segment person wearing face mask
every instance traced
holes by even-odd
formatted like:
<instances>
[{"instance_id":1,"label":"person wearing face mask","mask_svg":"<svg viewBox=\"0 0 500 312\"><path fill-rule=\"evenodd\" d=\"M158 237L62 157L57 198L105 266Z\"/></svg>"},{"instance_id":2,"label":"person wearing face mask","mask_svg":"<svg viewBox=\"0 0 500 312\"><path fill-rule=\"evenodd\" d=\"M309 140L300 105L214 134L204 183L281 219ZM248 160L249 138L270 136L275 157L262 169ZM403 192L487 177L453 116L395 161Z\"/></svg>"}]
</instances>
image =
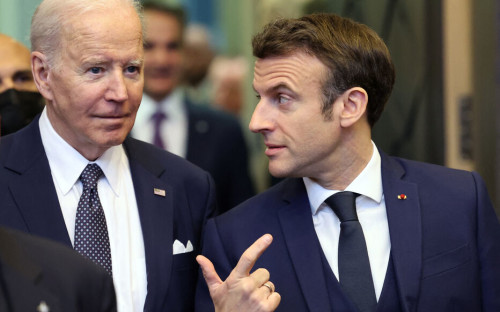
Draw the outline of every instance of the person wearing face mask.
<instances>
[{"instance_id":1,"label":"person wearing face mask","mask_svg":"<svg viewBox=\"0 0 500 312\"><path fill-rule=\"evenodd\" d=\"M43 110L44 104L43 98L38 91L34 82L30 66L30 51L23 45L7 35L0 33L0 101L1 135L6 135L14 132L24 127L39 113Z\"/></svg>"}]
</instances>

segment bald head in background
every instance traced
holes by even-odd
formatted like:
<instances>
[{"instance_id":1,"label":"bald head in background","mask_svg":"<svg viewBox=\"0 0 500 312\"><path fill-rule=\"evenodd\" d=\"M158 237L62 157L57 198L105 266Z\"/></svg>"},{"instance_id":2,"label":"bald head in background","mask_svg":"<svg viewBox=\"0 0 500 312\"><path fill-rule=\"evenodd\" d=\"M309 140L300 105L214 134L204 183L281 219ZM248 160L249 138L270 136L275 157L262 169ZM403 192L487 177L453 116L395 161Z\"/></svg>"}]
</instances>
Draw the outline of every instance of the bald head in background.
<instances>
[{"instance_id":1,"label":"bald head in background","mask_svg":"<svg viewBox=\"0 0 500 312\"><path fill-rule=\"evenodd\" d=\"M36 115L43 110L44 102L35 85L31 69L30 60L30 52L28 48L14 39L4 34L0 34L0 101L1 135L5 135L16 131L27 125Z\"/></svg>"},{"instance_id":2,"label":"bald head in background","mask_svg":"<svg viewBox=\"0 0 500 312\"><path fill-rule=\"evenodd\" d=\"M14 39L4 34L0 34L0 93L2 93L8 89L13 88L20 91L37 91L37 89L32 76L30 64L30 53L29 49Z\"/></svg>"}]
</instances>

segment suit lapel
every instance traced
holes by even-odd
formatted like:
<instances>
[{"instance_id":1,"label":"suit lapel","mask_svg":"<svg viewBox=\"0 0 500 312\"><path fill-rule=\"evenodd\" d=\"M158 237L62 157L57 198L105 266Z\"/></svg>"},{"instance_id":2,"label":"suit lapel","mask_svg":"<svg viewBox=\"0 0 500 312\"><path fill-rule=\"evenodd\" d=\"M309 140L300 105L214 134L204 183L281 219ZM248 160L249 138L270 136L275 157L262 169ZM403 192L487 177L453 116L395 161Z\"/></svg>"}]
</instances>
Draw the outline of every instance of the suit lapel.
<instances>
[{"instance_id":1,"label":"suit lapel","mask_svg":"<svg viewBox=\"0 0 500 312\"><path fill-rule=\"evenodd\" d=\"M401 165L381 152L382 162L382 180L390 234L391 245L391 249L394 265L396 278L404 311L415 311L416 307L420 283L422 263L422 236L421 213L419 202L419 197L417 184L401 180L405 172ZM397 199L400 194L406 195L406 199Z\"/></svg>"},{"instance_id":2,"label":"suit lapel","mask_svg":"<svg viewBox=\"0 0 500 312\"><path fill-rule=\"evenodd\" d=\"M12 147L9 154L6 158L5 167L10 170L19 174L9 182L9 189L26 224L26 228L30 233L46 237L63 243L71 247L71 242L65 224L57 196L49 165L40 136L37 117L37 119L26 128L18 133L16 140L12 140Z\"/></svg>"},{"instance_id":3,"label":"suit lapel","mask_svg":"<svg viewBox=\"0 0 500 312\"><path fill-rule=\"evenodd\" d=\"M287 190L284 196L285 205L279 210L279 216L282 228L289 253L303 293L310 311L326 311L331 310L329 305L327 288L322 264L321 255L322 251L313 225L310 207L305 187L301 179L293 179L287 181L288 185L283 188Z\"/></svg>"},{"instance_id":4,"label":"suit lapel","mask_svg":"<svg viewBox=\"0 0 500 312\"><path fill-rule=\"evenodd\" d=\"M155 311L159 310L162 304L162 300L166 298L171 274L173 257L173 250L172 246L173 238L173 204L172 197L173 191L171 186L159 178L165 170L157 165L158 162L151 161L150 154L147 161L133 145L132 140L127 139L124 144L128 155L143 235L145 251L147 274L147 296L144 311ZM158 246L164 246L164 248L158 248ZM166 191L163 196L162 191Z\"/></svg>"}]
</instances>

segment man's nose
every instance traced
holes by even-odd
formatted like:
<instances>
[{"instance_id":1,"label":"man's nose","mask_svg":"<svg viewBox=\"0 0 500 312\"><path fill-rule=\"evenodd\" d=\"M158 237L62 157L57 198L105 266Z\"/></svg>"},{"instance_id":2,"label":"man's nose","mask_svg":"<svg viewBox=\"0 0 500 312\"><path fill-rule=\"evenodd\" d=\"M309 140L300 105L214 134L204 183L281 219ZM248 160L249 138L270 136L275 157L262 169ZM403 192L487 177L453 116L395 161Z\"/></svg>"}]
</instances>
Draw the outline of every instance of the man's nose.
<instances>
[{"instance_id":1,"label":"man's nose","mask_svg":"<svg viewBox=\"0 0 500 312\"><path fill-rule=\"evenodd\" d=\"M250 131L257 133L264 131L268 131L272 130L273 126L272 118L271 117L272 115L265 102L261 99L255 108L250 121L249 126Z\"/></svg>"},{"instance_id":2,"label":"man's nose","mask_svg":"<svg viewBox=\"0 0 500 312\"><path fill-rule=\"evenodd\" d=\"M127 86L126 85L125 78L122 71L117 70L113 72L110 78L108 89L108 91L106 94L106 100L120 102L125 102L128 98Z\"/></svg>"},{"instance_id":3,"label":"man's nose","mask_svg":"<svg viewBox=\"0 0 500 312\"><path fill-rule=\"evenodd\" d=\"M13 89L15 86L14 82L12 78L8 77L9 78L1 78L0 83L0 93L1 93L9 89Z\"/></svg>"}]
</instances>

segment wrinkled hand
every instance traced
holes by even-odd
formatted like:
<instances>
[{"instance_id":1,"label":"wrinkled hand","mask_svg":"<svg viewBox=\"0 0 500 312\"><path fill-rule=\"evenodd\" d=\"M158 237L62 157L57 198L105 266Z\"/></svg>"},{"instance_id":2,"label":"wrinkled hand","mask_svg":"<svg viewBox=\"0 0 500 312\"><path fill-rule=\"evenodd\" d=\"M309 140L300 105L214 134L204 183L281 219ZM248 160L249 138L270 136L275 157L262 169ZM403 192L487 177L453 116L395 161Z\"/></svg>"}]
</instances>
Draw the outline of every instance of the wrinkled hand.
<instances>
[{"instance_id":1,"label":"wrinkled hand","mask_svg":"<svg viewBox=\"0 0 500 312\"><path fill-rule=\"evenodd\" d=\"M269 234L265 234L253 243L242 255L238 263L226 280L223 282L218 275L211 261L206 257L199 255L196 259L201 268L216 310L218 312L243 311L247 312L254 311L274 311L280 303L281 297L278 293L270 290L271 287L274 291L274 285L269 280L270 275L267 270L262 268L255 270L251 275L250 272L257 260L272 242L272 236Z\"/></svg>"}]
</instances>

